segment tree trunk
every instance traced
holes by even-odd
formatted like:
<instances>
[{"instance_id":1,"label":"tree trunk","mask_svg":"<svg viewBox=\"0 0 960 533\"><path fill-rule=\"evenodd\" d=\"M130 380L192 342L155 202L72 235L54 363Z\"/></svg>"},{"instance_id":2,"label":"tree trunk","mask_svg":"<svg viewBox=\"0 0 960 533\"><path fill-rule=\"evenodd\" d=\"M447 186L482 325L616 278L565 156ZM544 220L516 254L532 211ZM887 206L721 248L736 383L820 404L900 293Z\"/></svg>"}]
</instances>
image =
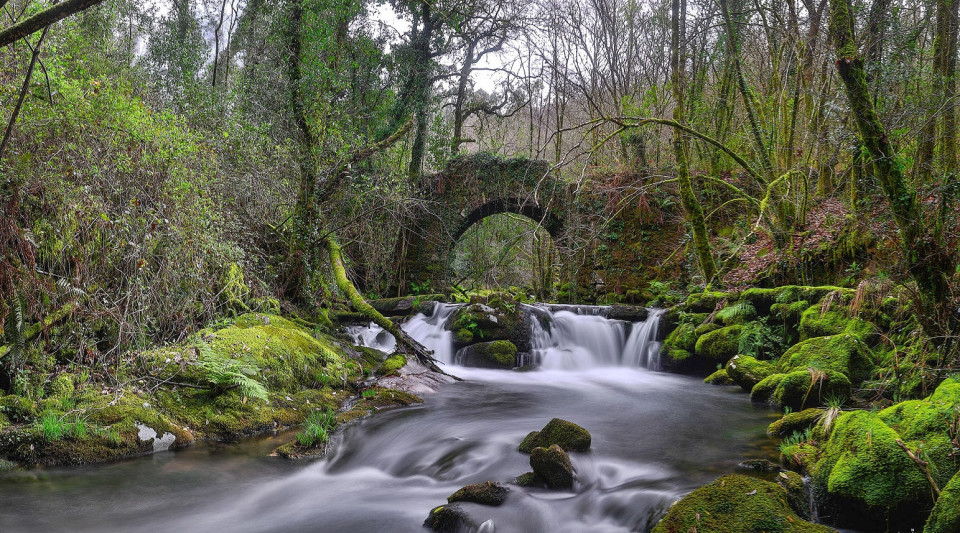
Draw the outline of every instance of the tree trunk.
<instances>
[{"instance_id":1,"label":"tree trunk","mask_svg":"<svg viewBox=\"0 0 960 533\"><path fill-rule=\"evenodd\" d=\"M871 157L875 173L890 204L890 208L900 232L901 244L910 273L917 284L922 323L926 332L935 338L943 335L951 322L957 320L949 305L949 287L946 275L953 266L953 259L946 249L926 232L919 196L908 184L903 172L903 165L878 117L871 97L865 69L853 33L854 21L849 0L830 0L831 11L829 29L836 51L837 59L836 66L841 79L865 149Z\"/></svg>"},{"instance_id":2,"label":"tree trunk","mask_svg":"<svg viewBox=\"0 0 960 533\"><path fill-rule=\"evenodd\" d=\"M709 283L714 276L716 268L704 219L702 208L692 186L688 167L685 136L679 128L673 128L673 145L676 162L678 182L682 204L692 230L694 247L705 282ZM685 12L685 0L672 0L671 72L674 101L673 119L681 125L684 121L684 68L681 50L681 13Z\"/></svg>"}]
</instances>

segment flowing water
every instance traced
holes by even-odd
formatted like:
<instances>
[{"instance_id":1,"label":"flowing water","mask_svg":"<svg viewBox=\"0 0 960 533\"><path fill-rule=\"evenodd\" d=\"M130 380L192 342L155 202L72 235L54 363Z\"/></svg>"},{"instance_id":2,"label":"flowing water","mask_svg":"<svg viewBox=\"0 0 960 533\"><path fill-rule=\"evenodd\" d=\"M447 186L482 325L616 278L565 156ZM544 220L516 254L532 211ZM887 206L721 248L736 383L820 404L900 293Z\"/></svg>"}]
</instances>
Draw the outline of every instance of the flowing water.
<instances>
[{"instance_id":1,"label":"flowing water","mask_svg":"<svg viewBox=\"0 0 960 533\"><path fill-rule=\"evenodd\" d=\"M324 460L303 464L266 456L283 438L257 439L231 446L206 445L103 466L0 474L0 531L239 531L420 532L427 513L463 485L491 480L505 482L529 469L529 457L516 451L524 435L558 416L590 429L594 440L590 452L570 454L577 474L574 489L562 491L514 487L502 507L461 504L485 531L517 532L647 531L675 499L720 475L736 471L738 462L753 458L772 458L775 443L763 434L774 413L751 405L745 394L703 384L699 379L656 372L658 312L647 321L632 324L605 319L593 308L540 308L544 320L531 320L531 357L541 363L537 369L523 372L455 367L450 334L442 328L456 307L442 304L430 316L418 315L403 326L447 363L447 370L466 379L428 396L424 404L377 414L335 435L335 451ZM389 349L393 340L372 328L358 328L352 332L365 344Z\"/></svg>"}]
</instances>

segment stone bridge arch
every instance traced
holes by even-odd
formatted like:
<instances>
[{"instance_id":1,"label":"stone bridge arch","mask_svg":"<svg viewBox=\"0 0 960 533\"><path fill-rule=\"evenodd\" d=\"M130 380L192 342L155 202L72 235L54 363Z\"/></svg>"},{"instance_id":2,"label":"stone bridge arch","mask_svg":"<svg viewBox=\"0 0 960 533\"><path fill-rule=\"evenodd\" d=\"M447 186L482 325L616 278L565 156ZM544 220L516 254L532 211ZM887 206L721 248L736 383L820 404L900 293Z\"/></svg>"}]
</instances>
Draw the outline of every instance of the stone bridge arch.
<instances>
[{"instance_id":1,"label":"stone bridge arch","mask_svg":"<svg viewBox=\"0 0 960 533\"><path fill-rule=\"evenodd\" d=\"M517 158L506 159L487 153L479 153L459 157L451 161L443 171L426 177L418 195L425 201L425 207L403 232L397 246L397 285L401 292L409 292L414 285L422 287L428 284L432 290L447 289L451 283L451 262L454 246L472 225L487 217L504 213L520 214L538 223L556 240L563 238L565 223L565 189L545 161Z\"/></svg>"}]
</instances>

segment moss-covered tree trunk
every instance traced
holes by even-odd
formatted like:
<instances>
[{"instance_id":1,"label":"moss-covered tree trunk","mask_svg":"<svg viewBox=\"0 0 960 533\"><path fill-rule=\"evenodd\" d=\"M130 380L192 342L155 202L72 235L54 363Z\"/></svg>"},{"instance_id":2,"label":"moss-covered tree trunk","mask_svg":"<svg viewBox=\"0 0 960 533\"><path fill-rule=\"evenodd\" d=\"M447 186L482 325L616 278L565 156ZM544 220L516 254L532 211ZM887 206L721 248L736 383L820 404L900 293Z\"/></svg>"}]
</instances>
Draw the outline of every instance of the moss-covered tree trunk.
<instances>
[{"instance_id":1,"label":"moss-covered tree trunk","mask_svg":"<svg viewBox=\"0 0 960 533\"><path fill-rule=\"evenodd\" d=\"M335 280L338 287L349 299L355 310L390 333L396 338L398 345L404 347L417 357L421 363L435 371L444 372L436 366L436 361L432 356L432 352L410 336L390 320L374 309L362 296L347 276L340 247L332 235L328 235L324 240L329 256Z\"/></svg>"},{"instance_id":2,"label":"moss-covered tree trunk","mask_svg":"<svg viewBox=\"0 0 960 533\"><path fill-rule=\"evenodd\" d=\"M693 233L693 244L704 279L708 283L715 276L716 268L704 219L702 207L694 192L689 173L685 137L684 132L677 128L673 128L673 145L676 162L677 177L682 204ZM671 50L672 89L675 102L672 118L678 123L684 123L684 77L681 47L681 18L685 12L686 0L672 0L672 27Z\"/></svg>"},{"instance_id":3,"label":"moss-covered tree trunk","mask_svg":"<svg viewBox=\"0 0 960 533\"><path fill-rule=\"evenodd\" d=\"M869 89L866 72L854 36L854 21L850 0L830 0L829 31L835 47L837 57L836 66L841 79L865 149L869 153L877 177L887 198L900 234L901 243L910 273L917 285L924 328L932 336L942 339L956 321L955 312L947 306L950 296L947 277L954 265L954 256L926 230L919 195L908 183L903 170L903 164L878 117Z\"/></svg>"}]
</instances>

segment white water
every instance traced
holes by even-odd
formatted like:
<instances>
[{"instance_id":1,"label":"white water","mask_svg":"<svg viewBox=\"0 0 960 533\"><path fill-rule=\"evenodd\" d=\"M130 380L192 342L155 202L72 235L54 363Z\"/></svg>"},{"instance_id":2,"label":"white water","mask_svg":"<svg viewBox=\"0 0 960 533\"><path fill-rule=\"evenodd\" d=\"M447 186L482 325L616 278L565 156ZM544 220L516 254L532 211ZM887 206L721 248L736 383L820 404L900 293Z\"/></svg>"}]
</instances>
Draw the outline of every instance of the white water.
<instances>
[{"instance_id":1,"label":"white water","mask_svg":"<svg viewBox=\"0 0 960 533\"><path fill-rule=\"evenodd\" d=\"M647 320L633 323L605 318L602 314L605 308L598 306L539 306L531 317L530 354L521 354L517 365L539 364L543 369L564 370L580 370L605 366L630 366L659 370L659 343L657 339L659 323L663 310L651 309ZM447 322L463 304L449 304L437 303L430 315L419 313L401 325L412 337L434 352L435 358L447 365L456 361L451 332L446 329ZM357 344L390 353L396 348L395 338L371 322L369 326L354 326L346 329ZM537 319L537 315L546 312L546 320Z\"/></svg>"}]
</instances>

